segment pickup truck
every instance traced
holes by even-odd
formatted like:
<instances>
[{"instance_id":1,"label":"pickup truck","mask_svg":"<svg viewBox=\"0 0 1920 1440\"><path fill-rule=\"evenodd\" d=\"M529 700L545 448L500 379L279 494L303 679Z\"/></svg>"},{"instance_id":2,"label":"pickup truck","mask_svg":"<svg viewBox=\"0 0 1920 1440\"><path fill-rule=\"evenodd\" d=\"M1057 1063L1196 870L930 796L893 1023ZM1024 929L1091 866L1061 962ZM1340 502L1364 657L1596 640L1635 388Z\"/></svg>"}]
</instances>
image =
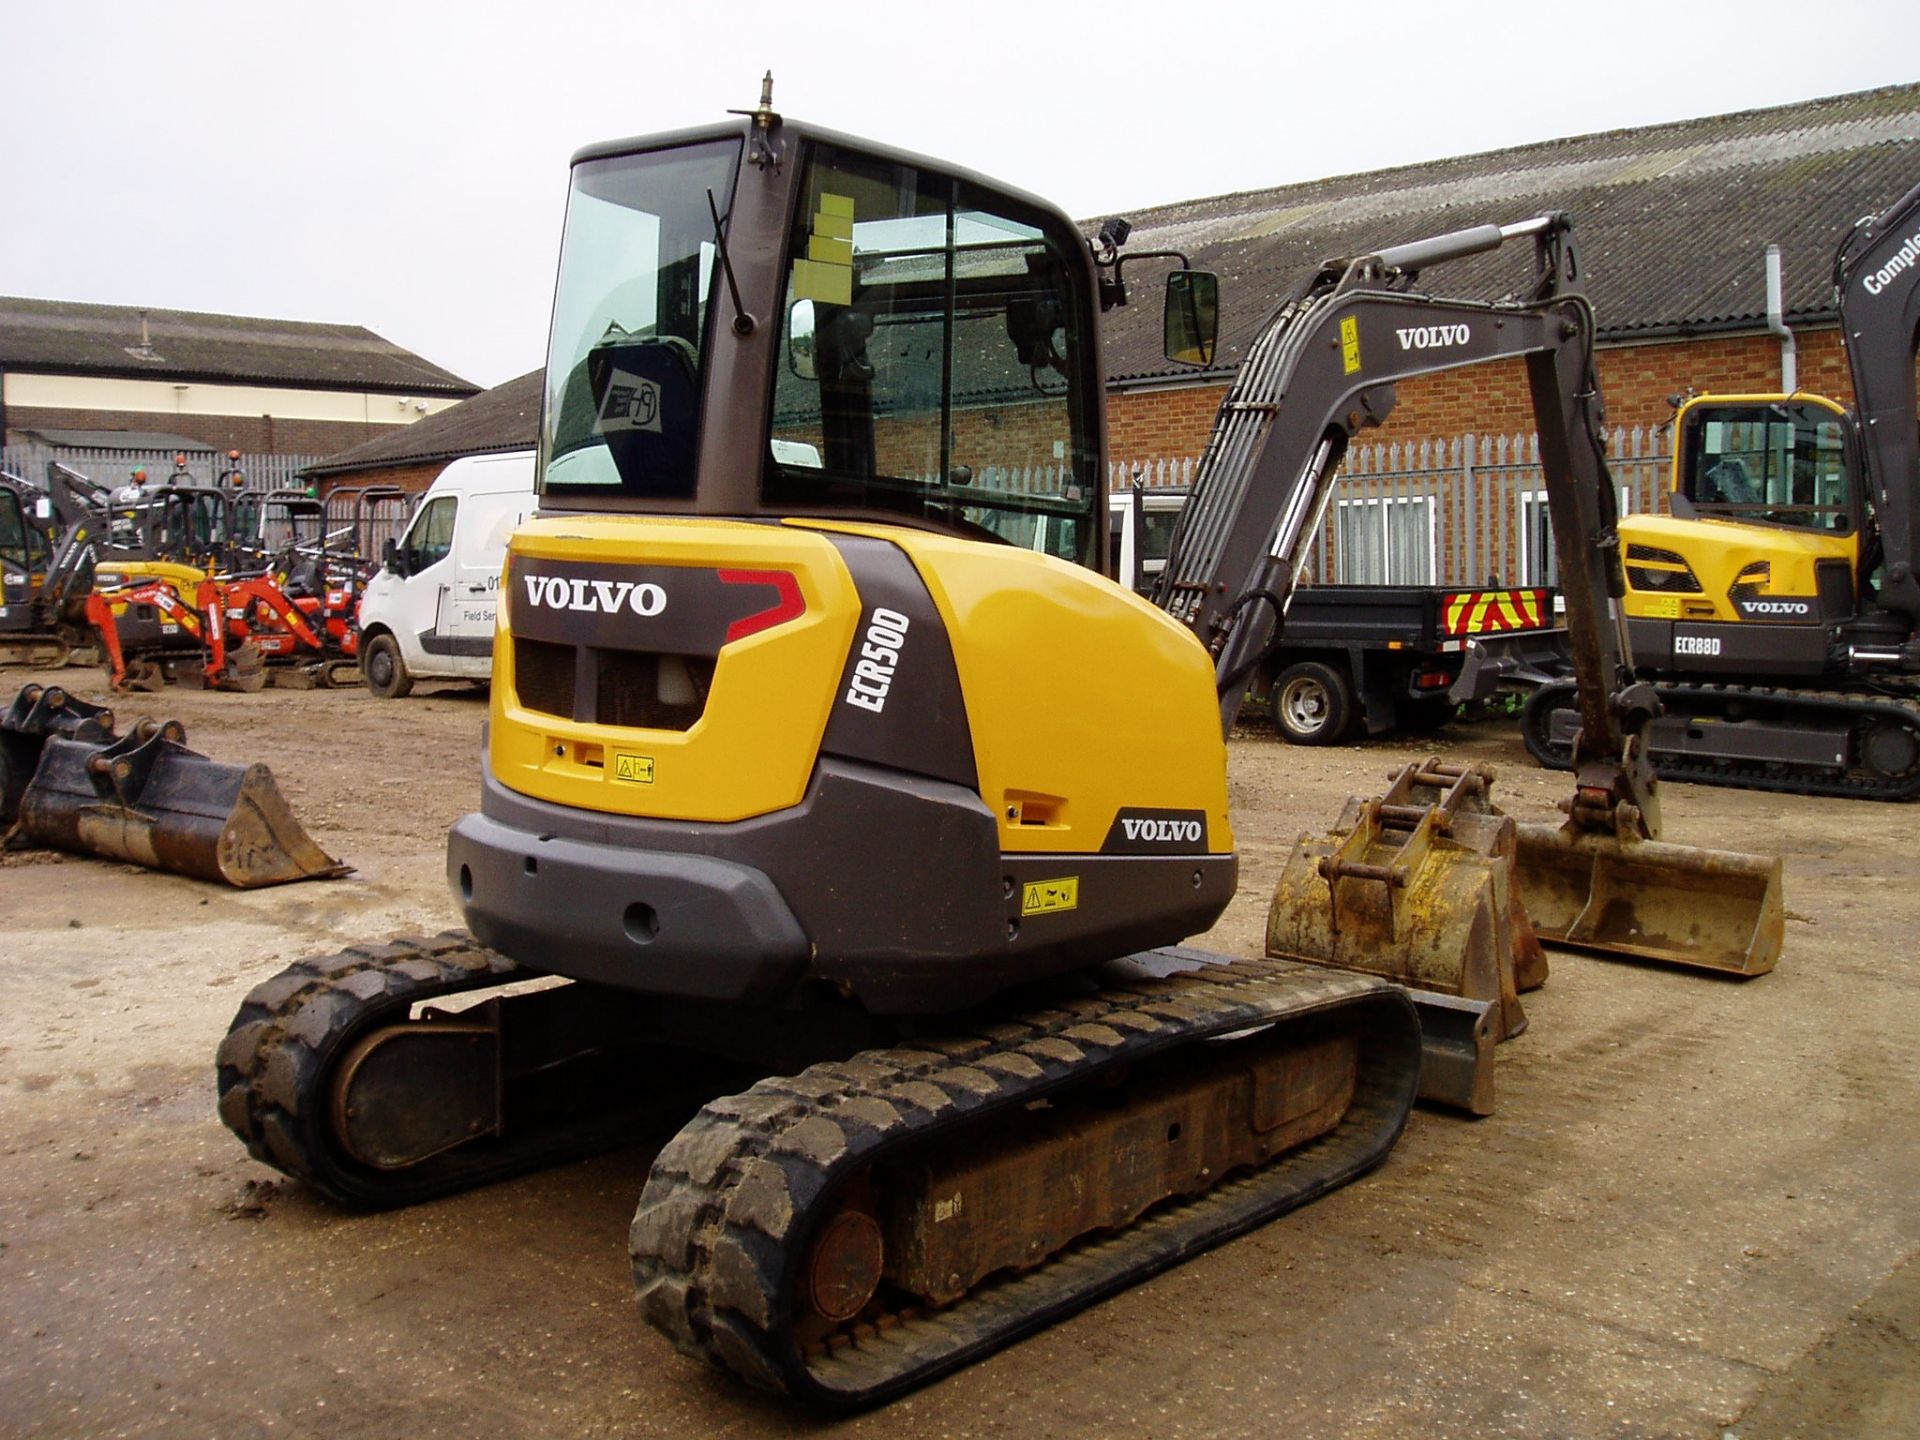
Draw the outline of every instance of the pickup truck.
<instances>
[{"instance_id":1,"label":"pickup truck","mask_svg":"<svg viewBox=\"0 0 1920 1440\"><path fill-rule=\"evenodd\" d=\"M1460 672L1472 637L1541 631L1554 627L1554 592L1545 586L1483 587L1303 584L1296 589L1282 632L1254 675L1251 691L1266 695L1278 733L1292 744L1334 745L1363 724L1367 734L1438 728L1454 715L1455 703L1448 693ZM1186 490L1168 488L1113 492L1110 513L1110 546L1115 577L1144 594L1163 568Z\"/></svg>"}]
</instances>

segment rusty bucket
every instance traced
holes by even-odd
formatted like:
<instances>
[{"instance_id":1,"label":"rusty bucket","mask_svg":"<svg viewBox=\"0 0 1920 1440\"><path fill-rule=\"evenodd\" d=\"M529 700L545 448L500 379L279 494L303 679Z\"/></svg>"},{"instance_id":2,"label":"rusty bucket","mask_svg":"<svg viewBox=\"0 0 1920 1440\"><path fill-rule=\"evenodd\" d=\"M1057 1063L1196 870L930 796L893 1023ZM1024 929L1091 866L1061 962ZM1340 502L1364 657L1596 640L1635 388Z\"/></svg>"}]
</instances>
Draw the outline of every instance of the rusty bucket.
<instances>
[{"instance_id":1,"label":"rusty bucket","mask_svg":"<svg viewBox=\"0 0 1920 1440\"><path fill-rule=\"evenodd\" d=\"M1292 852L1268 909L1266 954L1376 975L1406 987L1422 1015L1424 1050L1422 1097L1482 1114L1491 1110L1491 1046L1523 1031L1527 1022L1518 995L1543 983L1547 966L1513 881L1517 827L1487 799L1493 772L1485 766L1462 767L1430 759L1400 771L1383 797L1350 798L1337 824L1325 837L1302 836Z\"/></svg>"},{"instance_id":2,"label":"rusty bucket","mask_svg":"<svg viewBox=\"0 0 1920 1440\"><path fill-rule=\"evenodd\" d=\"M17 833L30 843L120 860L247 889L341 875L352 869L328 856L301 828L266 765L226 765L187 748L179 723L141 720L127 736L106 740L48 738L19 805Z\"/></svg>"},{"instance_id":3,"label":"rusty bucket","mask_svg":"<svg viewBox=\"0 0 1920 1440\"><path fill-rule=\"evenodd\" d=\"M1708 849L1580 830L1570 822L1558 827L1538 823L1518 827L1517 878L1521 898L1541 940L1606 955L1698 968L1747 978L1773 970L1783 944L1782 860L1778 857Z\"/></svg>"}]
</instances>

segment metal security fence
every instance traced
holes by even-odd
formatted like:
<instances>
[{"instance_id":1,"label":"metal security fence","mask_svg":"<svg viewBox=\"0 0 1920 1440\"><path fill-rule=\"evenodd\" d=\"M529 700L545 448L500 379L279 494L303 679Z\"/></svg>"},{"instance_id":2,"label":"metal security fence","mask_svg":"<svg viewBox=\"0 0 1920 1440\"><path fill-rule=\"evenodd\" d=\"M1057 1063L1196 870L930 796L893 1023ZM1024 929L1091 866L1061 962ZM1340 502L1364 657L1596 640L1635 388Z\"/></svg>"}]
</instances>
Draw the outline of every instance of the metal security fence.
<instances>
[{"instance_id":1,"label":"metal security fence","mask_svg":"<svg viewBox=\"0 0 1920 1440\"><path fill-rule=\"evenodd\" d=\"M1536 435L1529 433L1362 445L1349 449L1315 543L1311 579L1320 583L1491 584L1553 584L1558 579ZM1608 456L1622 514L1662 510L1669 467L1665 428L1619 427L1608 435ZM1108 481L1116 489L1188 486L1198 471L1197 456L1112 461Z\"/></svg>"},{"instance_id":2,"label":"metal security fence","mask_svg":"<svg viewBox=\"0 0 1920 1440\"><path fill-rule=\"evenodd\" d=\"M163 481L176 472L175 450L87 448L25 444L0 448L0 468L31 482L44 485L48 463L56 461L96 481L115 486L126 483L135 468L145 468L151 481ZM305 487L298 477L301 471L324 457L313 455L243 453L236 464L247 478L247 489L258 490ZM236 463L220 451L187 452L185 468L195 485L213 485Z\"/></svg>"}]
</instances>

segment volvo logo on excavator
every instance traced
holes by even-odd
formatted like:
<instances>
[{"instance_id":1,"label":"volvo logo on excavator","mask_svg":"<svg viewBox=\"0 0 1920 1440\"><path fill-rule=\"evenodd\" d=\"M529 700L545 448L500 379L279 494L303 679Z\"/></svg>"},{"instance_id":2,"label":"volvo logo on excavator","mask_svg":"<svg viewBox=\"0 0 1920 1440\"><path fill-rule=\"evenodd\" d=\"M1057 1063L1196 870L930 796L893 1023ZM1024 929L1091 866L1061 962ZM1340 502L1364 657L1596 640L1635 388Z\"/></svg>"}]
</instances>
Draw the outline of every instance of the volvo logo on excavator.
<instances>
[{"instance_id":1,"label":"volvo logo on excavator","mask_svg":"<svg viewBox=\"0 0 1920 1440\"><path fill-rule=\"evenodd\" d=\"M1102 847L1103 853L1143 854L1162 853L1197 853L1205 851L1207 840L1206 814L1202 811L1128 807L1119 811L1108 832Z\"/></svg>"},{"instance_id":2,"label":"volvo logo on excavator","mask_svg":"<svg viewBox=\"0 0 1920 1440\"><path fill-rule=\"evenodd\" d=\"M648 582L590 580L550 575L524 575L523 579L530 606L586 613L614 614L624 609L643 617L659 616L667 605L667 594L662 586Z\"/></svg>"},{"instance_id":3,"label":"volvo logo on excavator","mask_svg":"<svg viewBox=\"0 0 1920 1440\"><path fill-rule=\"evenodd\" d=\"M1459 324L1398 328L1395 332L1403 351L1464 346L1471 340L1471 327L1463 322Z\"/></svg>"},{"instance_id":4,"label":"volvo logo on excavator","mask_svg":"<svg viewBox=\"0 0 1920 1440\"><path fill-rule=\"evenodd\" d=\"M1812 601L1804 599L1749 599L1735 596L1736 606L1744 617L1772 617L1803 618L1810 617L1813 612Z\"/></svg>"}]
</instances>

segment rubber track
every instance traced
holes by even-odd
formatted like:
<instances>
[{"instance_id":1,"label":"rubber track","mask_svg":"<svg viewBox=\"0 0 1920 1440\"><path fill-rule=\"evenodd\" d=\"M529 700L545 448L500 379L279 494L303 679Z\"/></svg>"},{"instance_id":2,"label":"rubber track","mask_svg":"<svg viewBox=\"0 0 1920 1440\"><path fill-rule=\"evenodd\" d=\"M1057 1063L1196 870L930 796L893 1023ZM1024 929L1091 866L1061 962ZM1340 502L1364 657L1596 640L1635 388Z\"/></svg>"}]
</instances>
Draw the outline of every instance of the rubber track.
<instances>
[{"instance_id":1,"label":"rubber track","mask_svg":"<svg viewBox=\"0 0 1920 1440\"><path fill-rule=\"evenodd\" d=\"M1920 769L1906 778L1889 782L1854 773L1836 775L1830 767L1801 766L1783 770L1766 761L1724 761L1654 750L1655 773L1662 779L1787 793L1900 802L1920 796ZM1920 733L1920 700L1868 692L1797 690L1745 686L1657 684L1656 689L1664 707L1672 715L1717 715L1732 703L1756 703L1782 711L1798 710L1810 716L1831 716L1834 711L1852 711L1857 718L1875 716L1904 719L1913 730ZM1537 708L1530 705L1523 721L1524 740L1530 753L1545 767L1563 770L1571 769L1571 748L1548 741L1539 726L1547 725L1551 710L1545 703ZM1573 699L1572 685L1544 687L1541 696L1551 691Z\"/></svg>"},{"instance_id":2,"label":"rubber track","mask_svg":"<svg viewBox=\"0 0 1920 1440\"><path fill-rule=\"evenodd\" d=\"M406 939L353 947L333 955L298 961L248 993L217 1053L218 1114L256 1159L306 1182L335 1200L362 1206L402 1205L501 1179L549 1161L545 1156L504 1155L490 1161L466 1155L440 1163L430 1161L403 1172L381 1172L353 1164L327 1144L323 1100L326 1069L350 1039L384 1019L403 1019L414 1003L527 978L533 974L460 932L451 930L431 939Z\"/></svg>"},{"instance_id":3,"label":"rubber track","mask_svg":"<svg viewBox=\"0 0 1920 1440\"><path fill-rule=\"evenodd\" d=\"M762 1387L838 1409L873 1403L937 1376L1356 1177L1381 1162L1406 1122L1420 1069L1418 1022L1404 996L1374 980L1280 961L1240 961L1162 980L1134 981L973 1033L913 1041L759 1083L742 1094L713 1101L662 1150L650 1174L629 1234L635 1279L644 1315L683 1351L711 1361ZM803 1353L792 1331L794 1283L813 1227L830 1210L838 1180L905 1143L938 1143L938 1133L1174 1046L1290 1017L1341 1011L1357 1015L1364 1046L1360 1085L1346 1119L1329 1135L1195 1198L1165 1204L1128 1229L1088 1237L1033 1271L989 1279L953 1306L892 1316L883 1328L860 1323Z\"/></svg>"}]
</instances>

